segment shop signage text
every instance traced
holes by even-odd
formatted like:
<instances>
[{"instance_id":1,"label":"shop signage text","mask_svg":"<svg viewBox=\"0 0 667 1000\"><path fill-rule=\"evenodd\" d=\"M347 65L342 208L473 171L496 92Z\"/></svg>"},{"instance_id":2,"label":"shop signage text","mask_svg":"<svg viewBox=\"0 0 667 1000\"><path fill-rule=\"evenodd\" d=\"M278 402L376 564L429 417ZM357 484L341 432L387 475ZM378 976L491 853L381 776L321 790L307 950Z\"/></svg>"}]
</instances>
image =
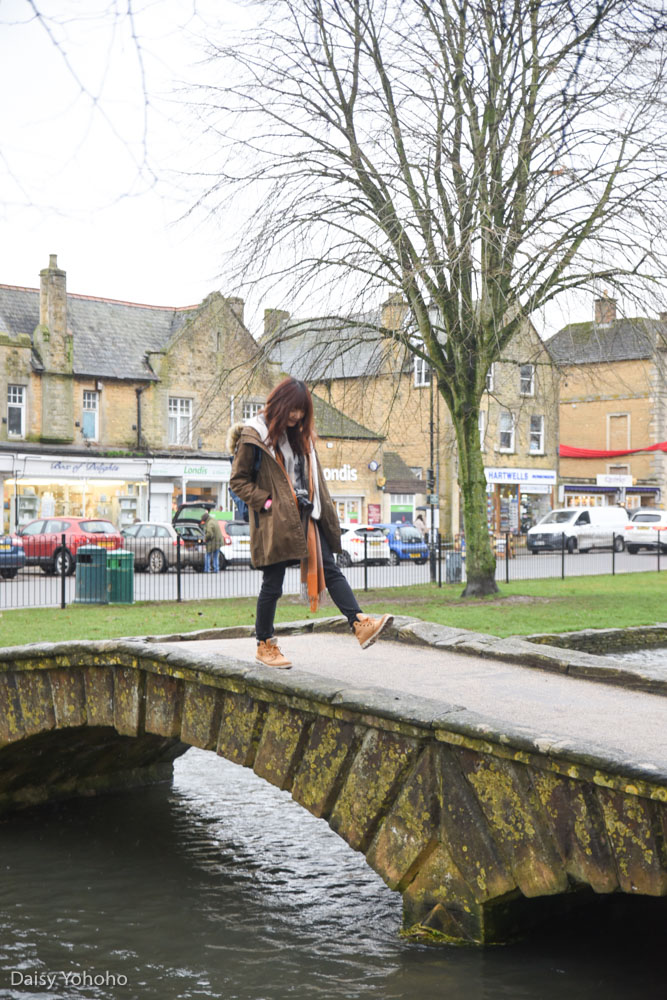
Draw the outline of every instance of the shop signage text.
<instances>
[{"instance_id":1,"label":"shop signage text","mask_svg":"<svg viewBox=\"0 0 667 1000\"><path fill-rule=\"evenodd\" d=\"M50 464L50 470L56 472L62 472L74 475L101 475L109 473L120 473L120 465L112 463L106 463L90 461L91 462L69 462L55 461Z\"/></svg>"},{"instance_id":2,"label":"shop signage text","mask_svg":"<svg viewBox=\"0 0 667 1000\"><path fill-rule=\"evenodd\" d=\"M556 485L556 470L529 469L515 468L485 468L485 475L488 483L545 484Z\"/></svg>"},{"instance_id":3,"label":"shop signage text","mask_svg":"<svg viewBox=\"0 0 667 1000\"><path fill-rule=\"evenodd\" d=\"M325 467L323 470L325 481L356 482L358 477L358 472L356 468L352 468L348 463L338 468L333 468Z\"/></svg>"}]
</instances>

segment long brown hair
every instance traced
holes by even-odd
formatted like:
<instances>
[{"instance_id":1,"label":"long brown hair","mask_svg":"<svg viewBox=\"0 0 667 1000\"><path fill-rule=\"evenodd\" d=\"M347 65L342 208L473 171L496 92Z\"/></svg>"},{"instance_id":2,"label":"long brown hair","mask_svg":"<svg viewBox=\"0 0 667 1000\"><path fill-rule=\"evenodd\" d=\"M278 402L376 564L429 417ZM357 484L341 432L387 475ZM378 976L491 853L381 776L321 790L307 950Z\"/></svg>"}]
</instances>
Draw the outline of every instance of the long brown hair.
<instances>
[{"instance_id":1,"label":"long brown hair","mask_svg":"<svg viewBox=\"0 0 667 1000\"><path fill-rule=\"evenodd\" d=\"M268 436L273 448L275 448L283 434L287 433L290 445L295 453L308 454L315 437L312 399L306 384L302 381L289 377L278 384L271 392L267 398L263 413L268 427ZM290 411L301 410L304 414L302 420L292 428L287 426Z\"/></svg>"}]
</instances>

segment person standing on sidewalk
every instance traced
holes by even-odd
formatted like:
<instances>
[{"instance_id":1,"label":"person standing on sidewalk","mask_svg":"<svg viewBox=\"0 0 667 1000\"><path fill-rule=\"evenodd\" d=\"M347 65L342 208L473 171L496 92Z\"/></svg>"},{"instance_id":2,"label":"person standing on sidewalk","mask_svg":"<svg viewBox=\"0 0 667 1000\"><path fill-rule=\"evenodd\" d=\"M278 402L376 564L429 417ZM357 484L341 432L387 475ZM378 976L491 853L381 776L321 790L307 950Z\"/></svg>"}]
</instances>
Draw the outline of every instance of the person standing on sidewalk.
<instances>
[{"instance_id":1,"label":"person standing on sidewalk","mask_svg":"<svg viewBox=\"0 0 667 1000\"><path fill-rule=\"evenodd\" d=\"M304 382L287 377L269 393L264 409L247 424L236 424L230 429L227 444L234 457L229 487L249 506L252 566L264 570L257 602L256 617L257 661L268 666L288 669L292 664L283 656L274 637L274 619L277 602L281 595L285 571L288 566L299 564L301 568L301 592L315 612L325 588L348 622L363 649L370 646L394 619L389 613L375 619L363 613L347 580L336 565L334 553L341 551L339 521L314 447L315 435L311 394ZM258 448L261 453L259 467L256 459Z\"/></svg>"},{"instance_id":2,"label":"person standing on sidewalk","mask_svg":"<svg viewBox=\"0 0 667 1000\"><path fill-rule=\"evenodd\" d=\"M204 563L204 573L212 572L217 573L219 570L219 559L220 549L223 543L223 538L221 529L216 519L210 517L209 513L205 512L201 519L201 523L204 528L206 549Z\"/></svg>"}]
</instances>

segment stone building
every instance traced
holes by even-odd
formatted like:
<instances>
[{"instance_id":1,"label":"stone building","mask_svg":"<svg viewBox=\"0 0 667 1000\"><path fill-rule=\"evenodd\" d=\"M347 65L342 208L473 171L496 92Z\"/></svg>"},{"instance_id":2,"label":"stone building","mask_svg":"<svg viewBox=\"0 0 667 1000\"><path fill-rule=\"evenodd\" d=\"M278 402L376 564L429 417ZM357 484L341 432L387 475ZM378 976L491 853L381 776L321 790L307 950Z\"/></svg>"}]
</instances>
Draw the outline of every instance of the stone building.
<instances>
[{"instance_id":1,"label":"stone building","mask_svg":"<svg viewBox=\"0 0 667 1000\"><path fill-rule=\"evenodd\" d=\"M2 488L5 529L40 516L79 515L108 517L121 527L137 516L168 520L173 505L181 496L211 498L224 509L230 509L226 488L230 470L224 444L230 423L256 414L276 377L270 366L257 364L257 345L243 323L243 300L211 294L199 305L180 308L150 306L70 293L54 254L40 273L40 289L0 285L0 397L5 401L0 428L0 484Z\"/></svg>"},{"instance_id":2,"label":"stone building","mask_svg":"<svg viewBox=\"0 0 667 1000\"><path fill-rule=\"evenodd\" d=\"M568 325L552 337L546 345L553 360L560 369L560 502L566 505L624 503L628 508L663 503L667 484L667 315L661 315L660 319L619 317L616 300L606 295L595 301L595 320Z\"/></svg>"},{"instance_id":3,"label":"stone building","mask_svg":"<svg viewBox=\"0 0 667 1000\"><path fill-rule=\"evenodd\" d=\"M428 514L431 478L438 501L440 530L447 535L462 531L457 472L456 443L449 415L432 380L429 366L395 342L378 339L377 327L398 328L407 312L403 302L394 295L374 314L354 316L336 323L329 319L290 319L288 312L266 310L264 338L273 361L286 371L309 382L318 395L385 438L382 453L375 458L383 520L414 520L420 509ZM528 324L489 374L480 420L480 435L487 467L489 527L493 531L518 530L523 517L533 519L552 506L557 479L558 412L556 383L551 360L534 328Z\"/></svg>"}]
</instances>

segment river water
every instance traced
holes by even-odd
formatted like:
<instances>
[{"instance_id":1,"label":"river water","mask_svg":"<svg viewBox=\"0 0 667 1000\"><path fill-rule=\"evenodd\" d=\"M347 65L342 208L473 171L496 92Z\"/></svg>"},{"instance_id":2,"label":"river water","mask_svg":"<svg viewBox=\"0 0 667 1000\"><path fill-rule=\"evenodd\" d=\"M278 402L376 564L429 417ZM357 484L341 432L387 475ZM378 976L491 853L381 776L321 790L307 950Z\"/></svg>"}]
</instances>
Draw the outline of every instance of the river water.
<instances>
[{"instance_id":1,"label":"river water","mask_svg":"<svg viewBox=\"0 0 667 1000\"><path fill-rule=\"evenodd\" d=\"M664 974L664 900L608 899L558 926L543 929L521 944L496 949L436 948L408 943L398 936L402 902L328 827L251 772L202 751L192 750L176 762L174 784L33 810L0 823L2 890L0 905L0 998L47 998L51 1000L209 1000L492 1000L526 998L533 1000L627 1000L667 996Z\"/></svg>"}]
</instances>

